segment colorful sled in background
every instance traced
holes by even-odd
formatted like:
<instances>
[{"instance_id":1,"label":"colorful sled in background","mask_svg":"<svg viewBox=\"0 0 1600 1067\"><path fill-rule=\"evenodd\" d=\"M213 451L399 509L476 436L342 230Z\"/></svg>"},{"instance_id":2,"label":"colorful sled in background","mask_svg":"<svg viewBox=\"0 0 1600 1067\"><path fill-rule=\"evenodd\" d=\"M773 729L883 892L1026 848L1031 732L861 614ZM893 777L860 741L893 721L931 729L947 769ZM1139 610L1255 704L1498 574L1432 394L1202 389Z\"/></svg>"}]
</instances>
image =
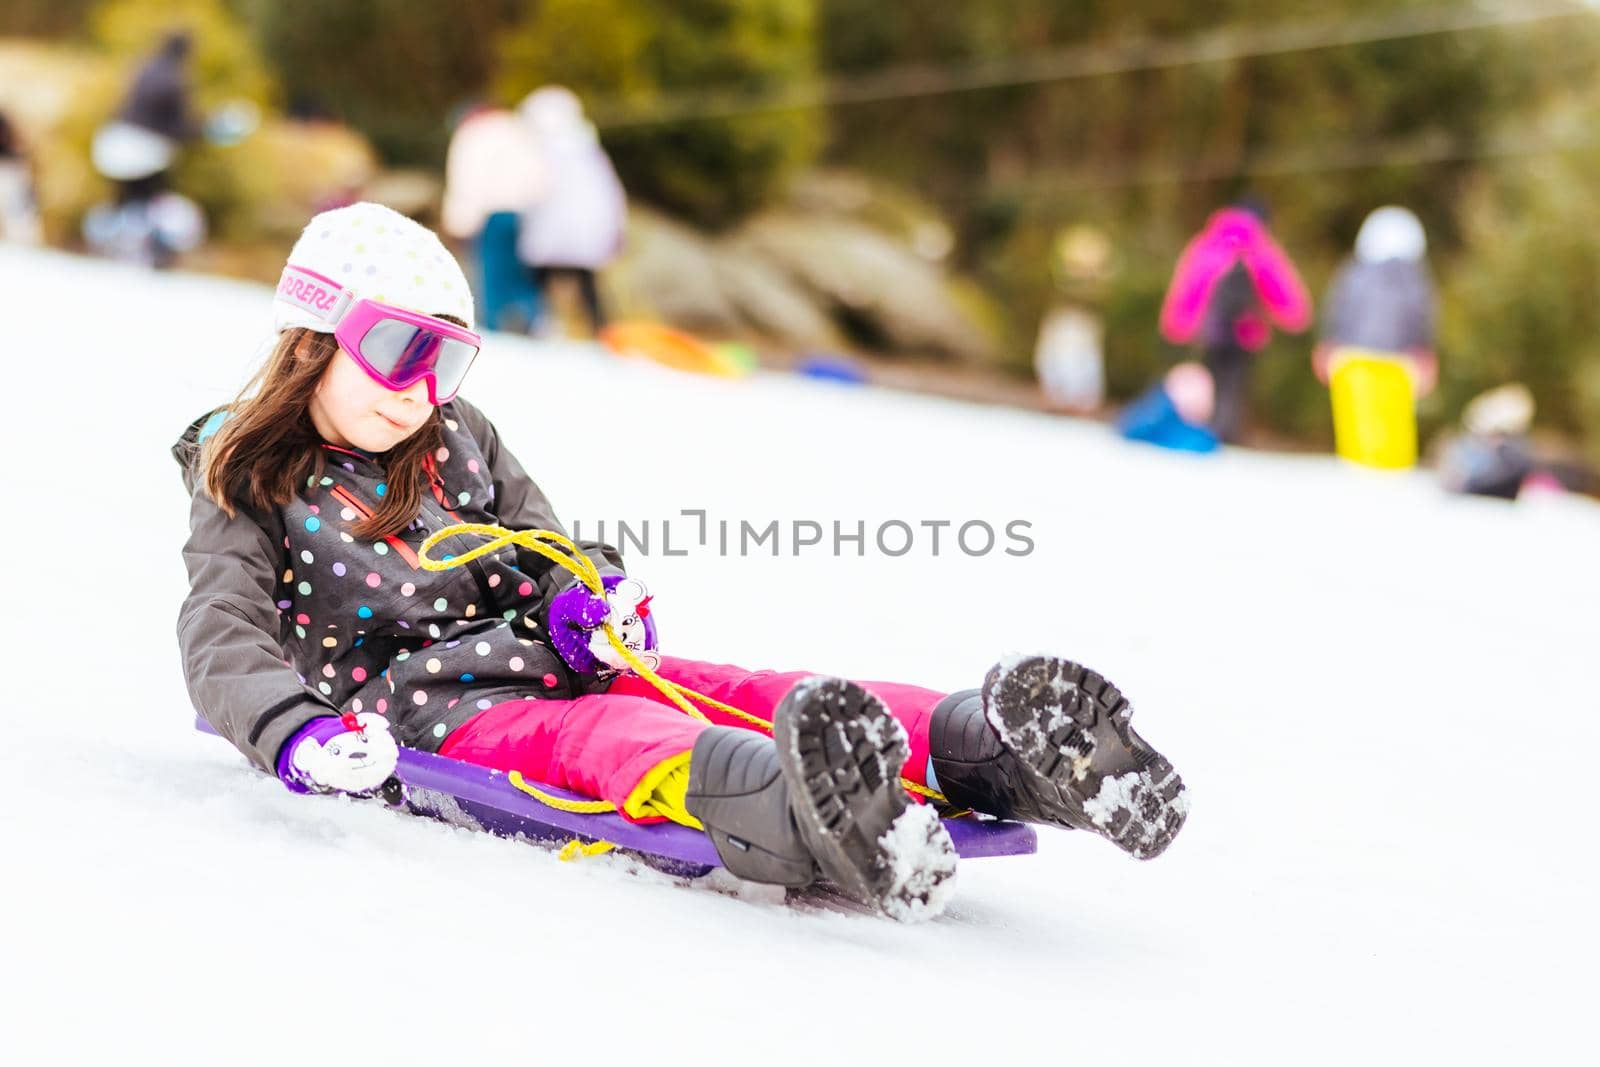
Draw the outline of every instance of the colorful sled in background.
<instances>
[{"instance_id":1,"label":"colorful sled in background","mask_svg":"<svg viewBox=\"0 0 1600 1067\"><path fill-rule=\"evenodd\" d=\"M614 813L573 813L554 808L515 787L506 774L439 755L401 747L397 775L406 787L406 805L411 812L504 837L519 837L554 846L604 842L634 854L650 866L676 876L700 877L723 865L706 834L674 823L636 824ZM1031 825L968 815L943 820L960 857L967 859L1035 853L1037 840ZM585 801L591 798L540 783L539 790L563 800ZM196 729L216 737L216 732L203 718L196 717Z\"/></svg>"},{"instance_id":2,"label":"colorful sled in background","mask_svg":"<svg viewBox=\"0 0 1600 1067\"><path fill-rule=\"evenodd\" d=\"M817 380L852 386L868 384L868 374L861 364L847 356L829 352L814 352L803 355L792 367L794 373Z\"/></svg>"},{"instance_id":3,"label":"colorful sled in background","mask_svg":"<svg viewBox=\"0 0 1600 1067\"><path fill-rule=\"evenodd\" d=\"M739 377L749 373L755 361L744 358L748 350L741 346L711 345L682 331L658 323L642 322L625 322L611 325L600 331L599 338L610 349L620 355L645 358L677 370L723 377Z\"/></svg>"},{"instance_id":4,"label":"colorful sled in background","mask_svg":"<svg viewBox=\"0 0 1600 1067\"><path fill-rule=\"evenodd\" d=\"M1382 469L1406 469L1414 466L1417 458L1417 428L1415 410L1415 388L1412 374L1404 362L1388 354L1344 347L1333 353L1329 380L1337 454L1355 464Z\"/></svg>"}]
</instances>

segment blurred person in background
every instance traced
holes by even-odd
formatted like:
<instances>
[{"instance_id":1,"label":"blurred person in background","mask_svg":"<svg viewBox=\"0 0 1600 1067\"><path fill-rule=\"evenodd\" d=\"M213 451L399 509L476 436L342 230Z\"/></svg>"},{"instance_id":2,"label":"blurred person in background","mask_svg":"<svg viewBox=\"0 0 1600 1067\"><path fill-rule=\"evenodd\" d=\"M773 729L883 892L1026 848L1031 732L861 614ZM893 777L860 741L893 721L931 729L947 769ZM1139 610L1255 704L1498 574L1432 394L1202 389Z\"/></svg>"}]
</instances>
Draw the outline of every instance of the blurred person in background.
<instances>
[{"instance_id":1,"label":"blurred person in background","mask_svg":"<svg viewBox=\"0 0 1600 1067\"><path fill-rule=\"evenodd\" d=\"M1463 434L1446 443L1440 457L1440 478L1446 489L1455 492L1513 500L1539 469L1528 434L1535 411L1535 402L1531 391L1522 383L1512 382L1484 392L1471 401L1462 412Z\"/></svg>"},{"instance_id":2,"label":"blurred person in background","mask_svg":"<svg viewBox=\"0 0 1600 1067\"><path fill-rule=\"evenodd\" d=\"M1420 220L1404 207L1384 206L1369 214L1358 232L1354 254L1336 273L1325 300L1322 335L1312 357L1317 377L1327 385L1338 349L1358 349L1385 355L1404 364L1413 376L1418 397L1429 394L1437 381L1437 360L1433 349L1437 299L1426 261L1426 235Z\"/></svg>"},{"instance_id":3,"label":"blurred person in background","mask_svg":"<svg viewBox=\"0 0 1600 1067\"><path fill-rule=\"evenodd\" d=\"M543 166L546 188L544 196L523 215L518 244L519 259L529 268L547 309L550 283L559 276L575 278L593 331L598 332L606 323L595 274L618 254L623 242L627 196L576 95L561 86L546 86L531 93L520 105L521 114L532 131Z\"/></svg>"},{"instance_id":4,"label":"blurred person in background","mask_svg":"<svg viewBox=\"0 0 1600 1067\"><path fill-rule=\"evenodd\" d=\"M1060 299L1041 324L1035 352L1035 369L1048 406L1053 410L1077 414L1091 414L1104 403L1105 377L1103 351L1104 326L1098 307L1113 267L1111 243L1102 230L1082 223L1063 229L1053 244L1052 274Z\"/></svg>"},{"instance_id":5,"label":"blurred person in background","mask_svg":"<svg viewBox=\"0 0 1600 1067\"><path fill-rule=\"evenodd\" d=\"M1436 298L1425 260L1426 238L1421 222L1406 208L1388 205L1369 213L1358 233L1354 253L1336 272L1325 303L1322 335L1313 353L1313 370L1330 391L1336 449L1340 457L1360 465L1382 469L1407 469L1417 458L1416 400L1431 391L1437 379L1437 362L1433 349Z\"/></svg>"},{"instance_id":6,"label":"blurred person in background","mask_svg":"<svg viewBox=\"0 0 1600 1067\"><path fill-rule=\"evenodd\" d=\"M116 122L142 132L154 141L164 142L160 150L152 148L151 162L156 168L146 174L118 180L118 203L149 200L166 188L168 173L179 148L201 136L201 127L191 109L191 93L187 68L193 45L187 31L173 31L166 36L156 52L137 72L116 118Z\"/></svg>"},{"instance_id":7,"label":"blurred person in background","mask_svg":"<svg viewBox=\"0 0 1600 1067\"><path fill-rule=\"evenodd\" d=\"M1124 438L1179 451L1202 453L1215 451L1221 444L1209 425L1214 412L1213 378L1202 365L1191 361L1183 361L1174 366L1157 382L1118 415L1117 428Z\"/></svg>"},{"instance_id":8,"label":"blurred person in background","mask_svg":"<svg viewBox=\"0 0 1600 1067\"><path fill-rule=\"evenodd\" d=\"M40 230L31 172L28 159L16 130L4 113L0 113L0 239L21 243L36 244L40 239Z\"/></svg>"},{"instance_id":9,"label":"blurred person in background","mask_svg":"<svg viewBox=\"0 0 1600 1067\"><path fill-rule=\"evenodd\" d=\"M448 148L442 222L447 233L471 246L479 277L480 319L488 329L500 329L509 316L520 316L522 329L531 331L541 319L541 297L518 257L518 240L522 217L535 206L547 190L544 169L530 125L513 111L480 105L468 111L455 130Z\"/></svg>"},{"instance_id":10,"label":"blurred person in background","mask_svg":"<svg viewBox=\"0 0 1600 1067\"><path fill-rule=\"evenodd\" d=\"M91 148L94 167L116 185L114 203L97 205L84 217L84 236L89 245L102 255L159 268L170 266L178 253L199 245L205 234L204 218L195 202L168 190L168 176L181 147L203 135L203 128L192 112L187 68L192 44L188 31L177 30L167 34L155 54L139 69L115 118L97 131Z\"/></svg>"},{"instance_id":11,"label":"blurred person in background","mask_svg":"<svg viewBox=\"0 0 1600 1067\"><path fill-rule=\"evenodd\" d=\"M1296 334L1309 327L1312 317L1311 299L1291 260L1269 233L1265 207L1255 200L1244 200L1214 213L1181 254L1163 304L1159 328L1166 340L1177 345L1200 344L1205 368L1213 379L1214 404L1210 427L1222 441L1237 442L1245 420L1252 358L1270 341L1272 325Z\"/></svg>"}]
</instances>

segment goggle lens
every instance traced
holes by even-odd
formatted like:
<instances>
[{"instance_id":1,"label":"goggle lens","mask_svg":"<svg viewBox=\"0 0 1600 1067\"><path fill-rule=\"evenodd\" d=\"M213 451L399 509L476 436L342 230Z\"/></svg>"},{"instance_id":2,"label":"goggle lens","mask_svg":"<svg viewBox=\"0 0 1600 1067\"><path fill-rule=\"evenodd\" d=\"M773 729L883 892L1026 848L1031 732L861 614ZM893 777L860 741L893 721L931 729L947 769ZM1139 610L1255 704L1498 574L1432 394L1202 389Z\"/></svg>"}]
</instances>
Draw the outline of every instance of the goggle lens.
<instances>
[{"instance_id":1,"label":"goggle lens","mask_svg":"<svg viewBox=\"0 0 1600 1067\"><path fill-rule=\"evenodd\" d=\"M386 318L375 322L361 339L360 354L369 367L397 389L404 389L430 373L434 376L434 394L437 403L444 403L453 397L459 389L478 352L477 346L399 320Z\"/></svg>"}]
</instances>

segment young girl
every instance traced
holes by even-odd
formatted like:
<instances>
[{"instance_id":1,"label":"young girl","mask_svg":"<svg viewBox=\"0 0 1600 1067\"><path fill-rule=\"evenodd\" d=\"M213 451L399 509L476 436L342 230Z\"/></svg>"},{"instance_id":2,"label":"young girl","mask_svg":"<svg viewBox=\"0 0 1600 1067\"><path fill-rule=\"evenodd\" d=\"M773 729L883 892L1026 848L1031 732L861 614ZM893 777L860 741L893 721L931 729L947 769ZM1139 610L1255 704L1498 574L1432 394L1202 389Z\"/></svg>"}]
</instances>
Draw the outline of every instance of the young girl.
<instances>
[{"instance_id":1,"label":"young girl","mask_svg":"<svg viewBox=\"0 0 1600 1067\"><path fill-rule=\"evenodd\" d=\"M1140 859L1160 853L1182 825L1187 801L1176 773L1129 726L1129 702L1097 673L1048 656L1005 660L990 671L982 689L946 694L906 685L775 673L659 656L660 676L772 721L773 737L712 709L710 725L685 715L592 637L605 622L655 638L646 592L609 545L582 543L609 595L596 597L567 570L515 545L439 573L421 568L416 550L431 533L461 521L561 531L548 502L479 411L455 395L478 350L470 293L459 267L429 230L379 205L361 204L316 215L294 247L274 298L276 346L245 396L191 426L174 449L192 494L191 535L184 551L191 584L177 627L191 696L202 715L255 764L298 792L374 792L394 773L397 742L609 800L630 820L671 820L706 831L731 874L797 888L824 876L853 898L902 919L936 915L953 885L954 851L933 806L910 803L899 776L942 792L951 806L1100 833Z\"/></svg>"}]
</instances>

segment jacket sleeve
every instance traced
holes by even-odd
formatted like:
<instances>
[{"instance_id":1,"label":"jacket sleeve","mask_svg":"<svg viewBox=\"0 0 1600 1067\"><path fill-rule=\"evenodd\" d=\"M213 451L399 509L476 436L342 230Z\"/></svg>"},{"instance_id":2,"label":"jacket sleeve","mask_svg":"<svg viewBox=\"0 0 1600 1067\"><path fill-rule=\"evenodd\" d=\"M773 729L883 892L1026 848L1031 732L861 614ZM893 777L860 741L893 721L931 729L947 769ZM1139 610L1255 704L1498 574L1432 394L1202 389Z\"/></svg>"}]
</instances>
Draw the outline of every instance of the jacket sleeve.
<instances>
[{"instance_id":1,"label":"jacket sleeve","mask_svg":"<svg viewBox=\"0 0 1600 1067\"><path fill-rule=\"evenodd\" d=\"M1160 332L1167 341L1175 345L1184 345L1194 341L1204 320L1211 296L1221 278L1232 265L1232 259L1219 253L1212 243L1208 243L1203 232L1188 243L1181 254L1164 299L1160 315Z\"/></svg>"},{"instance_id":2,"label":"jacket sleeve","mask_svg":"<svg viewBox=\"0 0 1600 1067\"><path fill-rule=\"evenodd\" d=\"M287 665L279 637L279 615L273 599L279 556L267 531L242 510L232 520L199 488L192 492L190 535L183 552L191 588L179 614L177 632L189 694L199 714L258 767L273 774L281 745L311 719L338 713L300 680L296 671Z\"/></svg>"},{"instance_id":3,"label":"jacket sleeve","mask_svg":"<svg viewBox=\"0 0 1600 1067\"><path fill-rule=\"evenodd\" d=\"M1326 343L1339 344L1355 334L1352 329L1353 310L1352 291L1354 287L1353 266L1347 263L1340 267L1334 276L1324 301L1320 340Z\"/></svg>"},{"instance_id":4,"label":"jacket sleeve","mask_svg":"<svg viewBox=\"0 0 1600 1067\"><path fill-rule=\"evenodd\" d=\"M1282 247L1263 229L1247 247L1244 258L1258 294L1270 318L1279 328L1292 333L1303 332L1312 322L1313 308L1310 296L1292 261Z\"/></svg>"},{"instance_id":5,"label":"jacket sleeve","mask_svg":"<svg viewBox=\"0 0 1600 1067\"><path fill-rule=\"evenodd\" d=\"M1437 300L1433 282L1425 264L1418 264L1412 272L1412 287L1413 297L1410 303L1407 334L1410 349L1433 352L1435 340L1437 309Z\"/></svg>"},{"instance_id":6,"label":"jacket sleeve","mask_svg":"<svg viewBox=\"0 0 1600 1067\"><path fill-rule=\"evenodd\" d=\"M548 499L528 475L514 455L502 445L497 430L482 412L458 397L451 405L478 443L488 465L494 488L496 512L502 525L512 530L543 529L570 536L555 515ZM554 596L577 582L577 576L540 555L518 548L518 566L536 581L544 605ZM601 575L624 574L622 556L615 547L599 541L586 540L577 542L579 548L595 565Z\"/></svg>"}]
</instances>

